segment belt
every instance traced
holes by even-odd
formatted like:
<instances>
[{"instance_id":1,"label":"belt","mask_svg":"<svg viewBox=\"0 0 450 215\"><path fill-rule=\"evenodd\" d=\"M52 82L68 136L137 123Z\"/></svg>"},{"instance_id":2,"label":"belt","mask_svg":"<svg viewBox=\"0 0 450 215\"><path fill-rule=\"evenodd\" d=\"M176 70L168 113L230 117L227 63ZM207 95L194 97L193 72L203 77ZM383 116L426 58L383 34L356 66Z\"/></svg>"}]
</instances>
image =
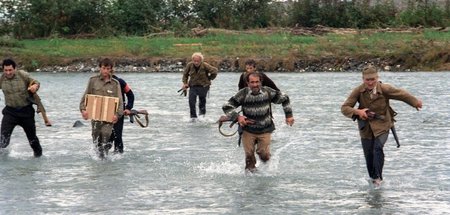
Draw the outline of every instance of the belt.
<instances>
[{"instance_id":1,"label":"belt","mask_svg":"<svg viewBox=\"0 0 450 215\"><path fill-rule=\"evenodd\" d=\"M8 110L20 111L24 110L24 109L32 107L32 104L28 105L20 107L5 106L5 108L10 109Z\"/></svg>"}]
</instances>

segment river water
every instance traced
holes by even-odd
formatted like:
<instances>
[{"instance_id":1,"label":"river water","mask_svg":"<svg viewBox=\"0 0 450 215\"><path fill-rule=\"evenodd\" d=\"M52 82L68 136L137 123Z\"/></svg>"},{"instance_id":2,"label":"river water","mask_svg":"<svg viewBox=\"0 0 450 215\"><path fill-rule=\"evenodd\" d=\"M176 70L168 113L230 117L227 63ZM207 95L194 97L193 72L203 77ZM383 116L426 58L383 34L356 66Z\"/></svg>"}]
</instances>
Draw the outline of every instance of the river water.
<instances>
[{"instance_id":1,"label":"river water","mask_svg":"<svg viewBox=\"0 0 450 215\"><path fill-rule=\"evenodd\" d=\"M393 101L392 105L398 113L396 127L402 146L397 148L391 135L385 147L384 183L381 189L374 190L369 185L361 146L355 123L340 113L340 106L352 89L361 82L360 73L267 73L281 89L290 96L296 122L293 127L285 125L281 105L272 106L277 129L273 134L271 162L264 164L258 163L259 173L250 175L244 173L244 155L242 147L237 147L237 137L220 136L215 122L222 113L221 105L236 92L239 73L221 73L213 83L207 103L207 116L196 122L190 122L187 98L176 93L181 85L181 74L118 74L131 85L136 97L135 109L147 109L150 113L150 124L148 128L142 128L126 120L124 130L125 153L121 155L109 155L106 160L97 159L92 148L89 121L83 121L86 126L73 128L75 120L82 120L77 106L91 74L62 74L36 73L31 75L42 82L40 93L53 126L46 128L40 116L36 116L38 133L45 155L34 159L22 128L16 128L7 151L0 155L0 214L331 214L450 214L450 84L450 72L431 73L427 72L401 73L382 72L380 80L406 89L423 100L424 108L419 112L402 102ZM5 105L1 96L1 109Z\"/></svg>"}]
</instances>

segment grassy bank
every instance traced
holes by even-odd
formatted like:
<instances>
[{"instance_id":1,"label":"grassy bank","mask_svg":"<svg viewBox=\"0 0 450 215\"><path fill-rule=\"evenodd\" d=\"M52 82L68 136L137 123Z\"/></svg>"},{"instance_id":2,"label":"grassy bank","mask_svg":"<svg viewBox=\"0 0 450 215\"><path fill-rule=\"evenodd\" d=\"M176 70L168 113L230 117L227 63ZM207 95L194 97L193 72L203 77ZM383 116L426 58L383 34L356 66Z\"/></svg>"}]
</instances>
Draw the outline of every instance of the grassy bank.
<instances>
[{"instance_id":1,"label":"grassy bank","mask_svg":"<svg viewBox=\"0 0 450 215\"><path fill-rule=\"evenodd\" d=\"M248 32L235 33L219 32L212 33L200 38L180 38L171 36L157 37L117 37L97 39L69 39L57 38L30 40L17 40L4 39L0 41L1 49L0 54L4 57L13 57L30 69L53 65L63 65L78 60L97 58L107 56L114 58L131 58L148 59L161 58L165 59L188 58L194 51L202 51L209 60L257 58L270 59L275 63L281 61L290 69L297 60L311 63L327 61L332 64L337 64L348 59L364 60L377 59L384 59L393 64L401 64L405 68L420 70L450 70L450 32L443 32L429 29L420 31L401 31L389 32L367 31L354 31L353 33L337 32L322 35L302 36L294 35L287 31L279 31L274 33Z\"/></svg>"}]
</instances>

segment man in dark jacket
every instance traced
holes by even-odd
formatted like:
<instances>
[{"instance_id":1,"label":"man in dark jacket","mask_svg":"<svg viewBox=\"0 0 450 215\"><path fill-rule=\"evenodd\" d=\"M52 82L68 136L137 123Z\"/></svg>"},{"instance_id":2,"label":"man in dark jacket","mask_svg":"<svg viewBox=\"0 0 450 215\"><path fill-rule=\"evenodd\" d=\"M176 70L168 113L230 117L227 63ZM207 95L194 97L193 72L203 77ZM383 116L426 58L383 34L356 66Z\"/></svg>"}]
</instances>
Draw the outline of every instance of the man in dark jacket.
<instances>
[{"instance_id":1,"label":"man in dark jacket","mask_svg":"<svg viewBox=\"0 0 450 215\"><path fill-rule=\"evenodd\" d=\"M134 94L127 82L120 78L115 75L111 76L119 82L123 99L124 109L123 114L114 125L113 130L113 132L110 139L114 141L114 152L117 153L123 153L123 149L124 149L122 136L124 123L124 116L126 115L130 115L132 109L134 104Z\"/></svg>"}]
</instances>

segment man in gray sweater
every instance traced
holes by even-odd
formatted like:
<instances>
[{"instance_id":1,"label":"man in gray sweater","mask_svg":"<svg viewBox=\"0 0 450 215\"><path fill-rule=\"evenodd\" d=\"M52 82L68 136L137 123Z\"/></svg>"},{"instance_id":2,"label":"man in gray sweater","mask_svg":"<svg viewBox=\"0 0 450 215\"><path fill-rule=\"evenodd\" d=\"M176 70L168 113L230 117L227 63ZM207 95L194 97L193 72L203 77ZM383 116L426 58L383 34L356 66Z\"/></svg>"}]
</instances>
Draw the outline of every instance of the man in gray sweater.
<instances>
[{"instance_id":1,"label":"man in gray sweater","mask_svg":"<svg viewBox=\"0 0 450 215\"><path fill-rule=\"evenodd\" d=\"M271 107L271 103L278 104L282 104L286 119L286 123L291 126L293 125L294 121L289 99L287 95L268 87L262 86L261 74L257 72L251 72L246 78L248 87L241 89L237 94L230 98L226 104L224 104L222 108L227 117L232 120L237 120L243 131L242 138L244 147L246 164L245 169L250 172L256 172L256 166L255 149L261 160L265 162L269 160L271 155L270 153L271 133L275 130L275 126L272 120ZM237 108L242 105L242 115L239 115Z\"/></svg>"}]
</instances>

